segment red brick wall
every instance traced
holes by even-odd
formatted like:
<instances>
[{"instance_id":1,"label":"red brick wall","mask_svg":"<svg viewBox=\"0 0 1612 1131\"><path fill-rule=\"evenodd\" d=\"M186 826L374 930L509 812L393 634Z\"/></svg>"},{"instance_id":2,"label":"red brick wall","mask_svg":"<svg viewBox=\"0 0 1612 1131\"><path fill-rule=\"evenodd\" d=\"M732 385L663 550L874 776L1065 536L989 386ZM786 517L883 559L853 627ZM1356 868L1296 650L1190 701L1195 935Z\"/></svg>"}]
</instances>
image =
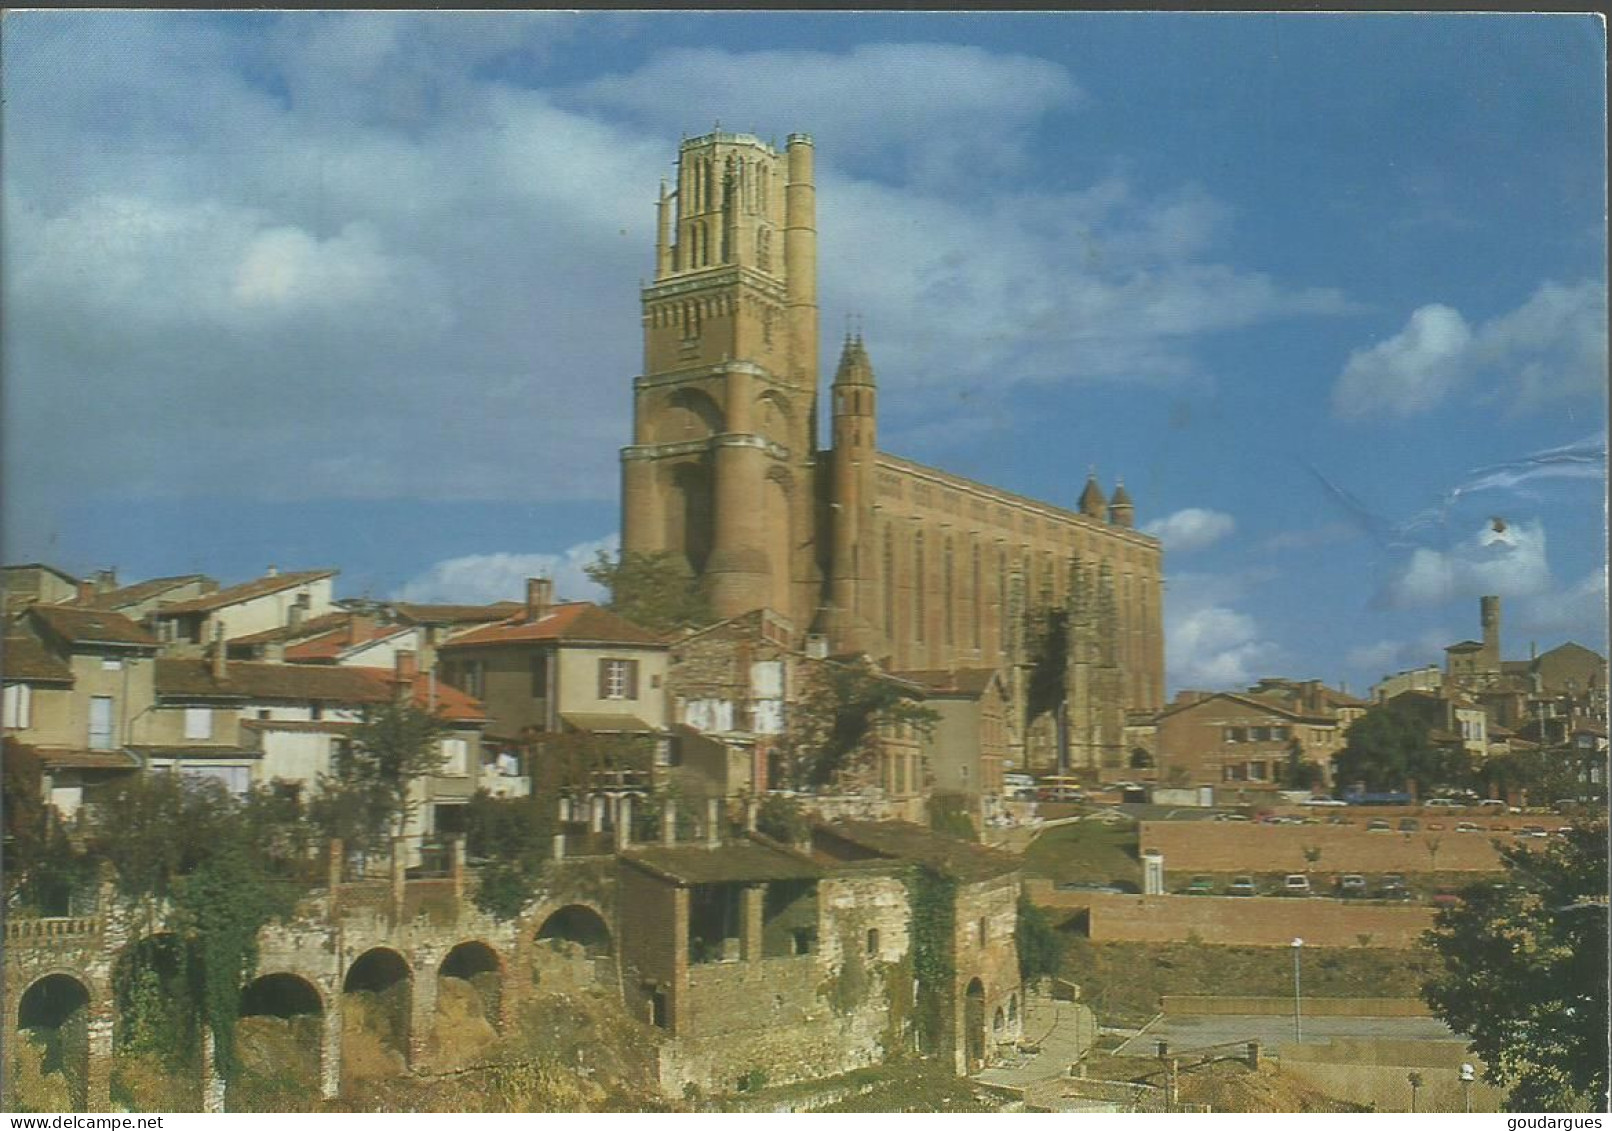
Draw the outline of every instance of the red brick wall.
<instances>
[{"instance_id":1,"label":"red brick wall","mask_svg":"<svg viewBox=\"0 0 1612 1131\"><path fill-rule=\"evenodd\" d=\"M1191 934L1211 945L1288 946L1295 937L1303 938L1307 947L1356 947L1368 936L1366 945L1390 948L1410 948L1432 924L1431 908L1360 904L1323 899L1247 898L1212 896L1140 896L1085 892L1058 892L1045 880L1030 880L1026 885L1036 903L1062 913L1089 909L1089 933L1094 941L1168 942L1185 941Z\"/></svg>"}]
</instances>

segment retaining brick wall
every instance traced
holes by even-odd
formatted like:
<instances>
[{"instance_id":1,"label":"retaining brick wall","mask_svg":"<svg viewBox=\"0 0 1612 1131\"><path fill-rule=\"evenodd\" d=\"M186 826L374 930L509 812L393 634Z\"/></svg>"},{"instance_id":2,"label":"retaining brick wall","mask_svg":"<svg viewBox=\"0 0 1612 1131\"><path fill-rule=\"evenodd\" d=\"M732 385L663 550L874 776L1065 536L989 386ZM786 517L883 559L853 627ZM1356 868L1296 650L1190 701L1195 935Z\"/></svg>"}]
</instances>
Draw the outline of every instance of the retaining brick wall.
<instances>
[{"instance_id":1,"label":"retaining brick wall","mask_svg":"<svg viewBox=\"0 0 1612 1131\"><path fill-rule=\"evenodd\" d=\"M1178 942L1193 936L1208 944L1255 946L1289 946L1294 937L1303 937L1306 947L1352 947L1364 945L1401 949L1416 945L1421 934L1433 924L1431 908L1352 903L1318 898L1183 896L1146 896L1056 891L1048 880L1029 880L1026 885L1034 902L1053 910L1067 913L1087 910L1090 937L1093 941Z\"/></svg>"}]
</instances>

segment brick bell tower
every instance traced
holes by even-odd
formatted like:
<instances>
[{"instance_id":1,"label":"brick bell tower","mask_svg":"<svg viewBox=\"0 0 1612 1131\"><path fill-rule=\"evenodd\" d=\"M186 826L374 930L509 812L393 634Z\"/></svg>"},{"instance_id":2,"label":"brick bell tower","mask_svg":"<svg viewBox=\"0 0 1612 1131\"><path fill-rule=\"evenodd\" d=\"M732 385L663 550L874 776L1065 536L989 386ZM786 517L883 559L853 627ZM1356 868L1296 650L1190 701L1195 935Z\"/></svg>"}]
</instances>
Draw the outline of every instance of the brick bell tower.
<instances>
[{"instance_id":1,"label":"brick bell tower","mask_svg":"<svg viewBox=\"0 0 1612 1131\"><path fill-rule=\"evenodd\" d=\"M806 627L818 603L823 578L817 556L815 488L818 367L815 198L812 139L790 134L783 152L749 134L723 132L718 129L681 143L675 188L660 187L654 280L642 289L643 373L634 380L634 442L622 451L623 550L680 552L706 585L715 613L725 618L767 605Z\"/></svg>"}]
</instances>

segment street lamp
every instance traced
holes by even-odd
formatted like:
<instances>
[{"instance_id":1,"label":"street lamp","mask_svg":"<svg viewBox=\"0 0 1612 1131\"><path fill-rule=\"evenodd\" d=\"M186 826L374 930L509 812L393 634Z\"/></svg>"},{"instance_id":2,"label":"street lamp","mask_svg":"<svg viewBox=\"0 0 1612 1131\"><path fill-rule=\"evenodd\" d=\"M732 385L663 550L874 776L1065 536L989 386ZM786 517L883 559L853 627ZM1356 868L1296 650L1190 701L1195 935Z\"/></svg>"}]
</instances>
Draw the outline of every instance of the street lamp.
<instances>
[{"instance_id":1,"label":"street lamp","mask_svg":"<svg viewBox=\"0 0 1612 1131\"><path fill-rule=\"evenodd\" d=\"M1304 944L1302 938L1295 937L1292 941L1291 945L1293 956L1294 988L1294 1017L1295 1043L1302 1043L1300 954Z\"/></svg>"},{"instance_id":2,"label":"street lamp","mask_svg":"<svg viewBox=\"0 0 1612 1131\"><path fill-rule=\"evenodd\" d=\"M1411 1104L1410 1109L1411 1113L1416 1113L1418 1109L1418 1092L1423 1083L1423 1078L1421 1073L1412 1070L1406 1077L1411 1089Z\"/></svg>"},{"instance_id":3,"label":"street lamp","mask_svg":"<svg viewBox=\"0 0 1612 1131\"><path fill-rule=\"evenodd\" d=\"M1464 1112L1471 1113L1471 1087L1475 1077L1475 1066L1469 1063L1461 1063L1459 1071L1459 1077L1461 1084Z\"/></svg>"}]
</instances>

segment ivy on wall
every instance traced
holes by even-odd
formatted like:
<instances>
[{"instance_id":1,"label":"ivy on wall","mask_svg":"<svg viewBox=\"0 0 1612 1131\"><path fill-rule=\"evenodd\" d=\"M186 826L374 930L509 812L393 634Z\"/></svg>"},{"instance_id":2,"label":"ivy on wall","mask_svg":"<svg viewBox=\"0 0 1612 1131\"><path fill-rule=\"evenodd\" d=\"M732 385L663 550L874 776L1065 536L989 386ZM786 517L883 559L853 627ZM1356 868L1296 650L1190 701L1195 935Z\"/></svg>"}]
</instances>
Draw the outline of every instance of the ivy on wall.
<instances>
[{"instance_id":1,"label":"ivy on wall","mask_svg":"<svg viewBox=\"0 0 1612 1131\"><path fill-rule=\"evenodd\" d=\"M914 1008L921 1050L927 1052L939 1049L948 1039L950 1028L948 1021L956 973L955 948L957 883L954 879L920 866L908 872L906 881L911 917L910 927L913 977L917 987Z\"/></svg>"}]
</instances>

